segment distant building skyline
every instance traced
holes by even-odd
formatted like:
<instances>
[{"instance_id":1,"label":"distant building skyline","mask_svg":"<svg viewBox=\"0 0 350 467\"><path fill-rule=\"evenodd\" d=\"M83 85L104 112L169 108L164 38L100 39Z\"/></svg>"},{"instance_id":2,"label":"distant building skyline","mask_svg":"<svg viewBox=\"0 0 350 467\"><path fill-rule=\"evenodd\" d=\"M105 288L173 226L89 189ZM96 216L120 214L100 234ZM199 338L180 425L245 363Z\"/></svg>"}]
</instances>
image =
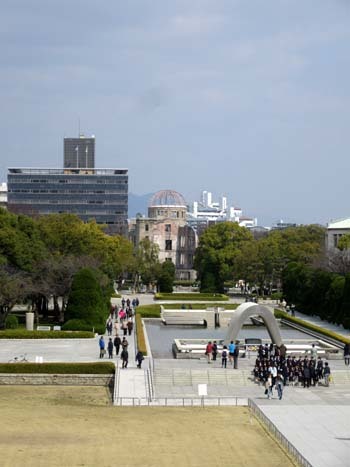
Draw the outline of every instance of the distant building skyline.
<instances>
[{"instance_id":1,"label":"distant building skyline","mask_svg":"<svg viewBox=\"0 0 350 467\"><path fill-rule=\"evenodd\" d=\"M35 216L40 215L67 213L75 214L84 221L94 220L99 224L106 224L106 232L127 234L128 194L128 169L54 169L24 168L8 168L8 209L12 212Z\"/></svg>"},{"instance_id":2,"label":"distant building skyline","mask_svg":"<svg viewBox=\"0 0 350 467\"><path fill-rule=\"evenodd\" d=\"M241 226L249 228L257 226L257 218L247 217L249 216L243 216L243 212L241 208L228 204L227 196L222 195L218 201L214 201L213 194L211 191L203 190L200 196L200 201L193 201L191 204L191 208L188 214L189 224L195 226L198 222L202 228L205 224L210 225L210 223L214 223L224 221L229 221L236 222Z\"/></svg>"}]
</instances>

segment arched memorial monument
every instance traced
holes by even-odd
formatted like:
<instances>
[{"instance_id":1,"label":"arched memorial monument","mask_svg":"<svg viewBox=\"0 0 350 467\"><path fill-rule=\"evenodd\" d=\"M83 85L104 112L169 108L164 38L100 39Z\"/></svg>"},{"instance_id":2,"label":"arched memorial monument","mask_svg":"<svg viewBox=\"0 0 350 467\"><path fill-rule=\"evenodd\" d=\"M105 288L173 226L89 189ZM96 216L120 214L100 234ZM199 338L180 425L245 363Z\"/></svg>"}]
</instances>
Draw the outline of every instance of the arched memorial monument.
<instances>
[{"instance_id":1,"label":"arched memorial monument","mask_svg":"<svg viewBox=\"0 0 350 467\"><path fill-rule=\"evenodd\" d=\"M225 344L227 344L231 341L235 341L244 323L248 318L256 316L261 317L267 329L273 344L279 346L282 344L282 340L279 328L275 317L272 311L265 306L250 302L248 302L240 305L235 311L229 325L225 340Z\"/></svg>"}]
</instances>

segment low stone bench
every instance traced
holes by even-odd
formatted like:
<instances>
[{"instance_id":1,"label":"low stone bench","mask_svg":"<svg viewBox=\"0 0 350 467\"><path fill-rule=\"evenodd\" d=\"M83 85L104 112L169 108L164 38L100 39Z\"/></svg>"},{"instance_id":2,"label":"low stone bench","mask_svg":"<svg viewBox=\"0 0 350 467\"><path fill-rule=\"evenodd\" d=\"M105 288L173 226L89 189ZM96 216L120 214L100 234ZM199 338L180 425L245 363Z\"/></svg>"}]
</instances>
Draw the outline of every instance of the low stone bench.
<instances>
[{"instance_id":1,"label":"low stone bench","mask_svg":"<svg viewBox=\"0 0 350 467\"><path fill-rule=\"evenodd\" d=\"M39 331L50 331L51 329L51 327L49 326L37 326L36 330Z\"/></svg>"}]
</instances>

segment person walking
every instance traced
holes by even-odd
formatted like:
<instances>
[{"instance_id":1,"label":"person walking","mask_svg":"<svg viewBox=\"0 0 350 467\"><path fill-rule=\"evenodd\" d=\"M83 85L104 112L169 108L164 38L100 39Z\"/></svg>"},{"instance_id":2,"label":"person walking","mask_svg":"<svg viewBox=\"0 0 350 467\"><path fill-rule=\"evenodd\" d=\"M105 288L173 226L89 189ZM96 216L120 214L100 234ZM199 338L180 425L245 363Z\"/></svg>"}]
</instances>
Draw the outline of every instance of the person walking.
<instances>
[{"instance_id":1,"label":"person walking","mask_svg":"<svg viewBox=\"0 0 350 467\"><path fill-rule=\"evenodd\" d=\"M212 345L212 360L215 361L216 361L218 350L217 343L215 340Z\"/></svg>"},{"instance_id":2,"label":"person walking","mask_svg":"<svg viewBox=\"0 0 350 467\"><path fill-rule=\"evenodd\" d=\"M325 362L324 367L324 371L323 371L325 382L325 386L328 387L329 387L329 384L331 376L331 371L328 362Z\"/></svg>"},{"instance_id":3,"label":"person walking","mask_svg":"<svg viewBox=\"0 0 350 467\"><path fill-rule=\"evenodd\" d=\"M272 377L271 373L269 373L265 382L265 394L269 400L270 399L272 398Z\"/></svg>"},{"instance_id":4,"label":"person walking","mask_svg":"<svg viewBox=\"0 0 350 467\"><path fill-rule=\"evenodd\" d=\"M130 317L127 322L127 328L129 337L132 333L133 327L133 322L131 317Z\"/></svg>"},{"instance_id":5,"label":"person walking","mask_svg":"<svg viewBox=\"0 0 350 467\"><path fill-rule=\"evenodd\" d=\"M116 354L117 357L119 354L120 347L121 343L121 340L118 334L117 333L114 339L114 343Z\"/></svg>"},{"instance_id":6,"label":"person walking","mask_svg":"<svg viewBox=\"0 0 350 467\"><path fill-rule=\"evenodd\" d=\"M283 380L283 376L280 374L278 374L276 378L276 386L279 400L281 400L283 395L283 387L284 385Z\"/></svg>"},{"instance_id":7,"label":"person walking","mask_svg":"<svg viewBox=\"0 0 350 467\"><path fill-rule=\"evenodd\" d=\"M310 387L311 379L311 373L310 369L309 364L307 361L304 365L303 374L303 385L304 389L305 387L309 388Z\"/></svg>"},{"instance_id":8,"label":"person walking","mask_svg":"<svg viewBox=\"0 0 350 467\"><path fill-rule=\"evenodd\" d=\"M343 349L344 355L344 362L346 366L349 366L350 362L350 343L346 343L344 346L344 351Z\"/></svg>"},{"instance_id":9,"label":"person walking","mask_svg":"<svg viewBox=\"0 0 350 467\"><path fill-rule=\"evenodd\" d=\"M143 353L139 350L136 355L135 361L136 359L137 363L137 368L140 368L141 369L142 362L144 359Z\"/></svg>"},{"instance_id":10,"label":"person walking","mask_svg":"<svg viewBox=\"0 0 350 467\"><path fill-rule=\"evenodd\" d=\"M122 327L123 335L126 336L127 334L128 328L126 320L124 319L122 322L121 329Z\"/></svg>"},{"instance_id":11,"label":"person walking","mask_svg":"<svg viewBox=\"0 0 350 467\"><path fill-rule=\"evenodd\" d=\"M108 355L109 359L112 359L113 357L113 343L112 338L109 338L108 344L107 347L108 351Z\"/></svg>"},{"instance_id":12,"label":"person walking","mask_svg":"<svg viewBox=\"0 0 350 467\"><path fill-rule=\"evenodd\" d=\"M127 350L129 344L128 343L128 342L124 336L121 343L122 349L123 351L124 349Z\"/></svg>"},{"instance_id":13,"label":"person walking","mask_svg":"<svg viewBox=\"0 0 350 467\"><path fill-rule=\"evenodd\" d=\"M106 354L105 346L105 342L103 337L101 334L99 341L99 345L100 353L99 358L104 358L105 352Z\"/></svg>"},{"instance_id":14,"label":"person walking","mask_svg":"<svg viewBox=\"0 0 350 467\"><path fill-rule=\"evenodd\" d=\"M128 352L126 348L124 348L121 353L122 362L122 366L123 370L125 368L126 370L128 363L128 356L129 358Z\"/></svg>"},{"instance_id":15,"label":"person walking","mask_svg":"<svg viewBox=\"0 0 350 467\"><path fill-rule=\"evenodd\" d=\"M221 360L222 358L222 368L226 368L227 366L227 347L225 344L222 351Z\"/></svg>"},{"instance_id":16,"label":"person walking","mask_svg":"<svg viewBox=\"0 0 350 467\"><path fill-rule=\"evenodd\" d=\"M106 324L106 329L109 337L110 336L112 335L113 323L111 319L112 318L109 318Z\"/></svg>"},{"instance_id":17,"label":"person walking","mask_svg":"<svg viewBox=\"0 0 350 467\"><path fill-rule=\"evenodd\" d=\"M233 364L234 358L235 345L233 341L231 341L228 347L229 357L229 361L232 365Z\"/></svg>"},{"instance_id":18,"label":"person walking","mask_svg":"<svg viewBox=\"0 0 350 467\"><path fill-rule=\"evenodd\" d=\"M205 355L207 356L207 360L208 364L210 364L212 356L212 345L211 341L209 341L206 347Z\"/></svg>"},{"instance_id":19,"label":"person walking","mask_svg":"<svg viewBox=\"0 0 350 467\"><path fill-rule=\"evenodd\" d=\"M313 361L317 361L317 349L315 345L316 344L312 344L311 353L311 358L312 358L315 360Z\"/></svg>"},{"instance_id":20,"label":"person walking","mask_svg":"<svg viewBox=\"0 0 350 467\"><path fill-rule=\"evenodd\" d=\"M233 354L233 365L234 369L238 369L238 365L239 351L239 341L236 341L235 344L235 348Z\"/></svg>"}]
</instances>

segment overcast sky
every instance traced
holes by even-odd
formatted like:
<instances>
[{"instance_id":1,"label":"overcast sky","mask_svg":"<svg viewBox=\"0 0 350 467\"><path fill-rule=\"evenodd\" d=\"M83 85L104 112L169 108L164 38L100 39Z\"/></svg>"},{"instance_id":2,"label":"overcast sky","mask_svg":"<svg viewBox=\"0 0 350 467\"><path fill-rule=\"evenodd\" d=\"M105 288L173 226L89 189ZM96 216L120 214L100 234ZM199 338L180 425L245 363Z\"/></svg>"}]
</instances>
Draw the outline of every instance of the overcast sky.
<instances>
[{"instance_id":1,"label":"overcast sky","mask_svg":"<svg viewBox=\"0 0 350 467\"><path fill-rule=\"evenodd\" d=\"M141 194L169 188L181 192L188 201L199 198L201 190L207 189L217 195L226 194L228 200L265 225L280 219L301 223L326 222L334 218L350 216L349 182L350 160L350 0L344 0L49 0L1 0L0 31L0 102L1 156L0 179L5 182L7 166L60 167L63 163L63 136L78 136L78 118L85 135L96 135L96 167L128 167L130 192Z\"/></svg>"}]
</instances>

